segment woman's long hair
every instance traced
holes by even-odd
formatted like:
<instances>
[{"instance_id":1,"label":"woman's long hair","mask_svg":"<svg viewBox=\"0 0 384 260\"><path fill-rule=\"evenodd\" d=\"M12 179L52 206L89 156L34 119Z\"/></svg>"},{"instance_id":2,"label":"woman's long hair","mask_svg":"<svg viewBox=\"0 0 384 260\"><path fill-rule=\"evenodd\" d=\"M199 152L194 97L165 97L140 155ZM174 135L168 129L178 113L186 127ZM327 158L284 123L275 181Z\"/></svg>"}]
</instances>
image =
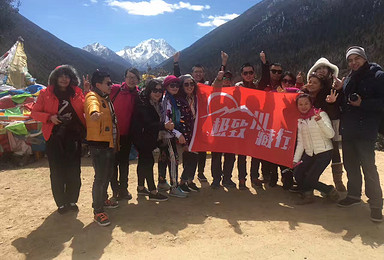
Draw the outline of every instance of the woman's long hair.
<instances>
[{"instance_id":1,"label":"woman's long hair","mask_svg":"<svg viewBox=\"0 0 384 260\"><path fill-rule=\"evenodd\" d=\"M57 96L59 92L58 85L58 78L63 75L69 76L70 80L69 86L67 89L68 93L69 91L70 96L74 96L75 92L74 87L79 86L80 82L80 81L79 77L75 68L70 65L62 65L57 67L50 73L48 81L48 85L50 85L54 87L54 92L56 96Z\"/></svg>"},{"instance_id":2,"label":"woman's long hair","mask_svg":"<svg viewBox=\"0 0 384 260\"><path fill-rule=\"evenodd\" d=\"M324 78L318 75L314 72L310 74L309 79L313 77L317 78L320 81L321 87L320 91L317 94L313 101L313 105L317 108L322 108L324 111L327 105L326 100L327 95L329 95L331 90L331 88L327 82L328 81Z\"/></svg>"}]
</instances>

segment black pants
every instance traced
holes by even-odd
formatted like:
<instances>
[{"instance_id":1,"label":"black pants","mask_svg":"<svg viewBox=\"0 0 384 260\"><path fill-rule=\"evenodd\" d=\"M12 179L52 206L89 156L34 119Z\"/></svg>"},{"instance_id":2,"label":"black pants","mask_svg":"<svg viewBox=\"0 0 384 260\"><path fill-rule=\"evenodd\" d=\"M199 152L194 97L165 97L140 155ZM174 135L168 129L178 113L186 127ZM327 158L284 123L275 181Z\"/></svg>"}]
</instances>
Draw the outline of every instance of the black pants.
<instances>
[{"instance_id":1,"label":"black pants","mask_svg":"<svg viewBox=\"0 0 384 260\"><path fill-rule=\"evenodd\" d=\"M259 169L261 162L261 160L256 158L254 158L252 157L251 161L251 165L250 172L251 180L255 180L259 178ZM240 180L240 177L239 178Z\"/></svg>"},{"instance_id":2,"label":"black pants","mask_svg":"<svg viewBox=\"0 0 384 260\"><path fill-rule=\"evenodd\" d=\"M181 180L185 182L189 181L193 181L198 163L198 154L193 152L184 151L183 154L183 171L181 176Z\"/></svg>"},{"instance_id":3,"label":"black pants","mask_svg":"<svg viewBox=\"0 0 384 260\"><path fill-rule=\"evenodd\" d=\"M302 158L302 163L296 167L295 166L294 172L294 176L300 189L305 192L315 189L319 191L323 192L327 194L332 190L332 185L327 185L319 181L320 176L329 164L331 160L332 150L324 152L312 156L308 156L305 152Z\"/></svg>"},{"instance_id":4,"label":"black pants","mask_svg":"<svg viewBox=\"0 0 384 260\"><path fill-rule=\"evenodd\" d=\"M154 180L154 174L153 170L154 162L154 158L152 152L152 151L138 149L139 155L137 168L138 182L138 186L144 186L146 180L148 188L151 191L156 190L156 188Z\"/></svg>"},{"instance_id":5,"label":"black pants","mask_svg":"<svg viewBox=\"0 0 384 260\"><path fill-rule=\"evenodd\" d=\"M347 186L348 194L347 196L352 198L359 199L361 198L362 188L362 176L361 169L362 167L365 183L365 193L369 199L368 202L371 208L376 208L383 209L383 196L378 173L375 163L375 140L364 140L360 139L348 140L342 140L342 147L344 166L347 172L348 181Z\"/></svg>"},{"instance_id":6,"label":"black pants","mask_svg":"<svg viewBox=\"0 0 384 260\"><path fill-rule=\"evenodd\" d=\"M264 161L261 162L262 166L262 172L264 179L269 179L269 183L272 185L276 185L276 184L278 180L278 165L275 164L267 161L262 160Z\"/></svg>"},{"instance_id":7,"label":"black pants","mask_svg":"<svg viewBox=\"0 0 384 260\"><path fill-rule=\"evenodd\" d=\"M94 214L104 212L104 202L108 197L107 192L108 184L113 173L113 166L115 158L115 152L113 148L106 148L92 147L91 145L90 150L93 166L95 172L93 185L92 190L92 197L93 201L92 206L94 210Z\"/></svg>"},{"instance_id":8,"label":"black pants","mask_svg":"<svg viewBox=\"0 0 384 260\"><path fill-rule=\"evenodd\" d=\"M69 203L77 203L81 185L81 180L80 176L81 170L80 166L81 162L81 141L72 140L67 138L65 139L52 134L46 145L46 152L48 159L50 170L51 187L54 199L58 207L62 206Z\"/></svg>"},{"instance_id":9,"label":"black pants","mask_svg":"<svg viewBox=\"0 0 384 260\"><path fill-rule=\"evenodd\" d=\"M115 157L114 168L113 174L110 181L113 192L126 191L127 191L128 185L129 162L129 155L131 150L132 142L130 136L124 135L125 136L120 136L120 151L118 151Z\"/></svg>"},{"instance_id":10,"label":"black pants","mask_svg":"<svg viewBox=\"0 0 384 260\"><path fill-rule=\"evenodd\" d=\"M246 162L246 156L244 155L237 155L237 160L238 172L238 176L239 180L245 180L247 175L246 167L247 169Z\"/></svg>"},{"instance_id":11,"label":"black pants","mask_svg":"<svg viewBox=\"0 0 384 260\"><path fill-rule=\"evenodd\" d=\"M206 162L206 158L207 154L206 152L198 152L198 173L204 173L205 166Z\"/></svg>"},{"instance_id":12,"label":"black pants","mask_svg":"<svg viewBox=\"0 0 384 260\"><path fill-rule=\"evenodd\" d=\"M230 180L231 178L235 160L235 155L231 153L224 153L224 163L222 167L222 157L223 153L213 152L212 151L212 155L211 170L214 183L215 182L220 182L222 177L222 175L224 180Z\"/></svg>"}]
</instances>

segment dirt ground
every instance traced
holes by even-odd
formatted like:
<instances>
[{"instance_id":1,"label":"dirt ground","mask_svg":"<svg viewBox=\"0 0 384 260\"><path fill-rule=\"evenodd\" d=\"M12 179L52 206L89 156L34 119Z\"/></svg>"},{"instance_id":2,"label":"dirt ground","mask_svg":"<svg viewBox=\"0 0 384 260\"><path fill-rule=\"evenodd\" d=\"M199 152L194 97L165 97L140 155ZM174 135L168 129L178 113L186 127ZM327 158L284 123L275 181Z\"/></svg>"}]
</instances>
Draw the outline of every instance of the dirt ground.
<instances>
[{"instance_id":1,"label":"dirt ground","mask_svg":"<svg viewBox=\"0 0 384 260\"><path fill-rule=\"evenodd\" d=\"M384 259L384 224L374 224L369 219L369 208L364 195L362 205L346 209L340 208L318 195L314 204L302 206L294 204L298 199L297 195L285 191L280 187L257 189L251 188L247 191L221 189L213 190L204 182L200 193L192 193L187 199L171 198L165 202L158 203L137 197L136 161L131 161L130 170L129 189L134 198L129 201L120 201L120 208L108 210L112 224L107 227L101 227L93 222L91 203L91 189L93 178L93 170L90 158L82 158L82 185L78 205L80 209L79 213L58 214L50 189L49 170L47 160L42 159L21 169L1 171L0 192L0 218L3 224L0 230L0 259L149 259L294 259ZM376 152L377 165L381 175L382 187L384 182L384 152ZM321 179L326 183L332 184L331 171L328 167ZM205 174L210 177L210 159L207 159ZM237 180L237 169L234 169L234 180ZM247 186L251 186L249 180Z\"/></svg>"}]
</instances>

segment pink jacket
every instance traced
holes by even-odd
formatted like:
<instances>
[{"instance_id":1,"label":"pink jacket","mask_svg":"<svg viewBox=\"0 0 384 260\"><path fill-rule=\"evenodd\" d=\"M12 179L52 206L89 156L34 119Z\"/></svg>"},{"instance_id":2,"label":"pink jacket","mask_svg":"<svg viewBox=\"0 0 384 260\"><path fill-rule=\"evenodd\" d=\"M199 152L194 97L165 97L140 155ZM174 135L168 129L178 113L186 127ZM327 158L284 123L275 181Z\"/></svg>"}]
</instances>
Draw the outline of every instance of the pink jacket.
<instances>
[{"instance_id":1,"label":"pink jacket","mask_svg":"<svg viewBox=\"0 0 384 260\"><path fill-rule=\"evenodd\" d=\"M138 89L130 90L124 81L121 86L116 84L112 86L110 97L113 102L116 116L117 118L119 131L120 135L129 135L133 113L134 111L135 103L138 97ZM121 89L118 93L119 87Z\"/></svg>"}]
</instances>

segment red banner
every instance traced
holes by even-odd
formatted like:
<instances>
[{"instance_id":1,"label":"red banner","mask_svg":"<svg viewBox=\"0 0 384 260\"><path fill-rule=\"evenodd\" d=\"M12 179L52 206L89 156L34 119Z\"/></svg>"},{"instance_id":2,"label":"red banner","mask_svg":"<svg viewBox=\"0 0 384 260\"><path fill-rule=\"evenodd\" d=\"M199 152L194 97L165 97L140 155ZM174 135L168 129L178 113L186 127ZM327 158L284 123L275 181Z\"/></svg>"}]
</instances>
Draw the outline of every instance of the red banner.
<instances>
[{"instance_id":1,"label":"red banner","mask_svg":"<svg viewBox=\"0 0 384 260\"><path fill-rule=\"evenodd\" d=\"M297 95L296 93L284 93L268 92L240 87L235 87L215 88L207 85L199 84L197 93L198 105L195 124L195 131L190 146L191 151L205 151L222 152L246 155L272 162L281 165L292 167L293 158L296 138L297 124L299 113L296 107L295 99Z\"/></svg>"}]
</instances>

